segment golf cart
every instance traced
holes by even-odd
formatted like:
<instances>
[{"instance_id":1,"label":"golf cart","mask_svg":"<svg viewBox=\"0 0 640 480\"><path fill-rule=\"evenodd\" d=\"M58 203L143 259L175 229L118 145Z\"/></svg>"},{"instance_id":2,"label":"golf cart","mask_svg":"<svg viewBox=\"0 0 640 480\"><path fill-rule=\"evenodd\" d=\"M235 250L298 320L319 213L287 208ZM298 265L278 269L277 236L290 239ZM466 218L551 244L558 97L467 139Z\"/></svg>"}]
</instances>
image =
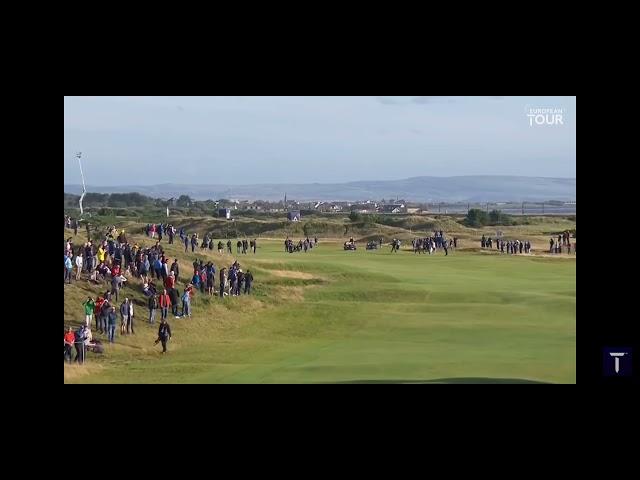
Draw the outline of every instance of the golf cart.
<instances>
[{"instance_id":1,"label":"golf cart","mask_svg":"<svg viewBox=\"0 0 640 480\"><path fill-rule=\"evenodd\" d=\"M355 242L345 242L344 245L344 250L347 251L353 251L357 250L357 248Z\"/></svg>"},{"instance_id":2,"label":"golf cart","mask_svg":"<svg viewBox=\"0 0 640 480\"><path fill-rule=\"evenodd\" d=\"M369 250L376 250L379 248L379 244L377 242L371 241L367 243L366 249Z\"/></svg>"}]
</instances>

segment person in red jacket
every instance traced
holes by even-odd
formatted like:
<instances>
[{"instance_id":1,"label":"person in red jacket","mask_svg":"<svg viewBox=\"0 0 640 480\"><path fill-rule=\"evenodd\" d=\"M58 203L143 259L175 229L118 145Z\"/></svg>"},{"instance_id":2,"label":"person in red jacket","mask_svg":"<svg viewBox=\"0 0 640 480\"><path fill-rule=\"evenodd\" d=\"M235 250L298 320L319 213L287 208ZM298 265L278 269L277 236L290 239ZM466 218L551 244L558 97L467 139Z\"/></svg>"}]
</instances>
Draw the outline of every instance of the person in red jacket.
<instances>
[{"instance_id":1,"label":"person in red jacket","mask_svg":"<svg viewBox=\"0 0 640 480\"><path fill-rule=\"evenodd\" d=\"M169 276L166 278L165 282L165 286L167 290L168 290L174 287L175 281L174 273L172 271Z\"/></svg>"},{"instance_id":2,"label":"person in red jacket","mask_svg":"<svg viewBox=\"0 0 640 480\"><path fill-rule=\"evenodd\" d=\"M105 300L104 298L99 296L96 300L95 302L94 309L94 317L96 324L96 331L100 331L100 333L103 333L102 326L101 318L102 314L102 307Z\"/></svg>"},{"instance_id":3,"label":"person in red jacket","mask_svg":"<svg viewBox=\"0 0 640 480\"><path fill-rule=\"evenodd\" d=\"M75 333L70 325L67 332L64 335L64 360L71 364L72 356L72 348L74 344L75 340Z\"/></svg>"},{"instance_id":4,"label":"person in red jacket","mask_svg":"<svg viewBox=\"0 0 640 480\"><path fill-rule=\"evenodd\" d=\"M161 318L165 320L166 320L168 313L168 309L171 305L170 297L169 296L166 289L164 289L162 294L159 297L159 303L161 310Z\"/></svg>"},{"instance_id":5,"label":"person in red jacket","mask_svg":"<svg viewBox=\"0 0 640 480\"><path fill-rule=\"evenodd\" d=\"M206 270L204 269L202 269L200 273L200 290L203 295L205 291L205 289L207 279Z\"/></svg>"}]
</instances>

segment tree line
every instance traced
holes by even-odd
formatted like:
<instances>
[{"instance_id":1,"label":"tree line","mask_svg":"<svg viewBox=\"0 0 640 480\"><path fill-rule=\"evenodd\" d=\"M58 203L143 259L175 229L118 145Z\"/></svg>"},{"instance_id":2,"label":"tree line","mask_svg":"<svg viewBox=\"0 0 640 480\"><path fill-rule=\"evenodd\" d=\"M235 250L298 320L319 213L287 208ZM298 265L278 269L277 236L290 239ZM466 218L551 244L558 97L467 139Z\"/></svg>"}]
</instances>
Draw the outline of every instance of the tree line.
<instances>
[{"instance_id":1,"label":"tree line","mask_svg":"<svg viewBox=\"0 0 640 480\"><path fill-rule=\"evenodd\" d=\"M135 192L133 193L115 193L111 194L87 193L83 200L83 206L88 207L110 207L117 208L134 207L155 206L160 201ZM80 196L71 194L65 193L65 207L77 207Z\"/></svg>"}]
</instances>

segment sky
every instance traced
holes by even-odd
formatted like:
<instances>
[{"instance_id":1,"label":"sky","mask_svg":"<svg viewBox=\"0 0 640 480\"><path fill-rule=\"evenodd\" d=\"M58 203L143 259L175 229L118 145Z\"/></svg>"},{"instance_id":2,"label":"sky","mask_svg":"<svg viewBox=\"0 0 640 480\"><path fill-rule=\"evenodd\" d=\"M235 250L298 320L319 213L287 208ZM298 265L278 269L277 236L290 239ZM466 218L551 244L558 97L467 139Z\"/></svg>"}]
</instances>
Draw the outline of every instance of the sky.
<instances>
[{"instance_id":1,"label":"sky","mask_svg":"<svg viewBox=\"0 0 640 480\"><path fill-rule=\"evenodd\" d=\"M576 97L440 96L305 96L115 97L64 97L64 184L80 184L80 173L75 153L81 151L86 183L93 186L149 185L168 183L198 184L331 183L365 180L393 180L419 176L506 175L576 178ZM562 108L563 125L530 125L529 108Z\"/></svg>"}]
</instances>

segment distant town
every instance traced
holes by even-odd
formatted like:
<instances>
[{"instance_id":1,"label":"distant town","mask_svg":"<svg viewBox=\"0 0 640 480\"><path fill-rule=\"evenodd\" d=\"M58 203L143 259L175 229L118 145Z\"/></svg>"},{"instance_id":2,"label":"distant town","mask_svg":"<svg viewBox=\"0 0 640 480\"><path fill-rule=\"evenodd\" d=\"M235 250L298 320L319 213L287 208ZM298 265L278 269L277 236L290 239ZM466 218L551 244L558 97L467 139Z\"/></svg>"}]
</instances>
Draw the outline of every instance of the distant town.
<instances>
[{"instance_id":1,"label":"distant town","mask_svg":"<svg viewBox=\"0 0 640 480\"><path fill-rule=\"evenodd\" d=\"M223 199L213 200L195 200L186 195L175 198L153 198L137 193L113 193L109 194L87 193L84 202L85 208L116 209L142 207L151 207L183 210L185 212L194 210L202 214L213 214L230 219L245 212L249 214L287 214L290 220L299 221L303 215L316 214L349 214L353 212L360 214L403 215L465 214L471 209L499 210L512 215L576 214L576 201L518 202L449 202L433 203L413 202L397 197L393 199L365 200L353 202L341 201L327 202L323 201L303 202L288 198L285 193L281 201ZM65 208L74 208L78 206L79 196L65 192Z\"/></svg>"}]
</instances>

